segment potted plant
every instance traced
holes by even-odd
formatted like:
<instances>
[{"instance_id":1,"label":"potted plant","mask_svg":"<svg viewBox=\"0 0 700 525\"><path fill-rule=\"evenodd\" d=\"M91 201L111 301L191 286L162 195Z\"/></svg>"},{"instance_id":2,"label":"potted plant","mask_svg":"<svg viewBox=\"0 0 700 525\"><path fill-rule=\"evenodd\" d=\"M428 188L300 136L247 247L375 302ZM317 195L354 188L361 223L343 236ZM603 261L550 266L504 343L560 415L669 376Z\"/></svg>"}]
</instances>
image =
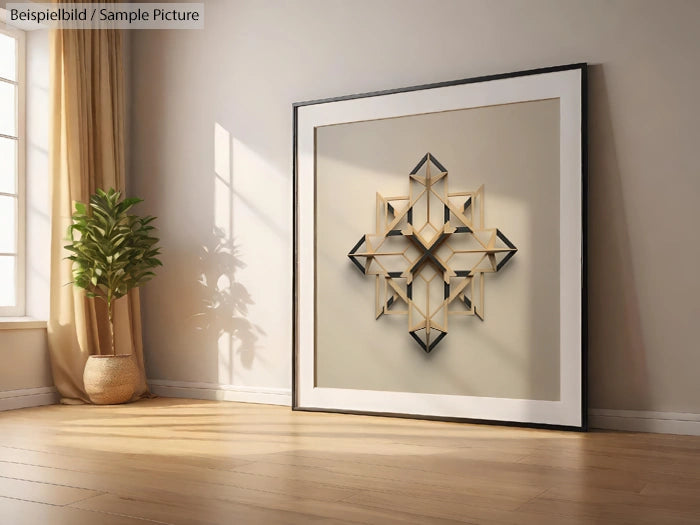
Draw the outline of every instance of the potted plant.
<instances>
[{"instance_id":1,"label":"potted plant","mask_svg":"<svg viewBox=\"0 0 700 525\"><path fill-rule=\"evenodd\" d=\"M84 370L84 381L86 392L94 404L115 404L127 402L132 398L139 372L132 354L116 354L114 324L114 302L125 295L130 289L141 286L155 275L152 269L163 264L158 258L160 252L159 239L152 235L154 227L150 224L156 217L132 215L127 212L143 199L135 198L121 198L121 193L112 189L105 191L99 189L90 198L89 205L77 202L68 233L70 243L64 247L72 253L68 258L73 262L73 285L84 290L88 297L102 300L106 303L110 332L111 355L93 355L89 357Z\"/></svg>"}]
</instances>

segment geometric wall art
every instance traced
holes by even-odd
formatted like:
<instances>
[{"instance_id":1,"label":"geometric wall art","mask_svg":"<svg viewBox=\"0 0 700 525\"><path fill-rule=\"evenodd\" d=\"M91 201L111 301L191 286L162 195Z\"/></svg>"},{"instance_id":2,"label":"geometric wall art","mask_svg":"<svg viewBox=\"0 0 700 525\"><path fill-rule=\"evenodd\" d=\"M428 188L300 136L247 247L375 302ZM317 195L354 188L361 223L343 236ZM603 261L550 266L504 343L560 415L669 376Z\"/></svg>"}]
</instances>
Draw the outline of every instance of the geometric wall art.
<instances>
[{"instance_id":1,"label":"geometric wall art","mask_svg":"<svg viewBox=\"0 0 700 525\"><path fill-rule=\"evenodd\" d=\"M586 198L587 65L578 63L299 102L292 104L293 234L293 315L292 408L296 410L339 412L581 430L587 429L586 352L587 343Z\"/></svg>"},{"instance_id":2,"label":"geometric wall art","mask_svg":"<svg viewBox=\"0 0 700 525\"><path fill-rule=\"evenodd\" d=\"M377 319L384 315L404 315L408 318L408 333L426 353L430 353L448 333L450 317L475 316L484 321L484 274L498 272L517 253L517 248L498 228L484 228L484 185L473 191L450 192L448 185L448 170L428 151L408 175L408 195L385 197L376 193L376 232L364 234L347 255L362 274L375 276L375 314Z\"/></svg>"}]
</instances>

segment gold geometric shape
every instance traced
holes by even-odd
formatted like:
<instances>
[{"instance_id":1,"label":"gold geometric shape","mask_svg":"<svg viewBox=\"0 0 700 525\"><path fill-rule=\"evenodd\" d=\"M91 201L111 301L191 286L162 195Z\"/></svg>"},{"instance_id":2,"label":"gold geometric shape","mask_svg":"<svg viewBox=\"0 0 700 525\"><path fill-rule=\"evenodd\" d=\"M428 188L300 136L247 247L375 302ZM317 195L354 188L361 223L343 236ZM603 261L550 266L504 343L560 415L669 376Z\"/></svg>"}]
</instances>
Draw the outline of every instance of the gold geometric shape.
<instances>
[{"instance_id":1,"label":"gold geometric shape","mask_svg":"<svg viewBox=\"0 0 700 525\"><path fill-rule=\"evenodd\" d=\"M376 193L376 232L363 235L347 256L366 275L375 275L375 314L377 319L383 315L408 315L408 332L424 351L430 353L448 333L449 316L475 316L484 321L484 274L498 272L518 251L498 228L484 228L484 185L471 192L448 192L448 171L431 153L426 153L409 175L409 192L408 196L386 197Z\"/></svg>"}]
</instances>

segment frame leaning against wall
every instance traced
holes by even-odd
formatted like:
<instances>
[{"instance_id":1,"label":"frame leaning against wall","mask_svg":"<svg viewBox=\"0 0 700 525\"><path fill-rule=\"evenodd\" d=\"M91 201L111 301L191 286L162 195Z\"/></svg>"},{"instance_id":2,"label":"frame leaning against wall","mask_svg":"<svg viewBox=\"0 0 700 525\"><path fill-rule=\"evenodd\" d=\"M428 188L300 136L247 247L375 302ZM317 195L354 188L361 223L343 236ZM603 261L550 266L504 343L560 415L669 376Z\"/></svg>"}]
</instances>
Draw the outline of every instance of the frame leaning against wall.
<instances>
[{"instance_id":1,"label":"frame leaning against wall","mask_svg":"<svg viewBox=\"0 0 700 525\"><path fill-rule=\"evenodd\" d=\"M294 212L292 410L336 412L509 425L582 431L587 429L587 281L586 258L587 158L587 66L583 63L558 66L303 102L293 104L293 208ZM546 99L560 99L560 203L560 377L561 393L559 401L487 398L470 396L438 396L440 403L434 404L436 396L402 392L383 392L317 387L315 372L315 227L316 223L315 164L315 135L317 127L322 126Z\"/></svg>"}]
</instances>

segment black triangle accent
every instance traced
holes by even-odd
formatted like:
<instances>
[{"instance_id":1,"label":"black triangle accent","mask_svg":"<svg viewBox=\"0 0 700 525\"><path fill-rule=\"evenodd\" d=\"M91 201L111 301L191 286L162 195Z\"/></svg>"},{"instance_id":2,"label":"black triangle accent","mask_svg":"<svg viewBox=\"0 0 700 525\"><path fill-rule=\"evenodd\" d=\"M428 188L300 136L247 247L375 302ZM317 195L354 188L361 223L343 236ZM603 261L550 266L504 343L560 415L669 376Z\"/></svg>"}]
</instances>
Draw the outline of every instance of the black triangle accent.
<instances>
[{"instance_id":1,"label":"black triangle accent","mask_svg":"<svg viewBox=\"0 0 700 525\"><path fill-rule=\"evenodd\" d=\"M365 241L366 240L366 236L364 234L360 239L354 246L350 251L349 254L354 254L362 245Z\"/></svg>"},{"instance_id":2,"label":"black triangle accent","mask_svg":"<svg viewBox=\"0 0 700 525\"><path fill-rule=\"evenodd\" d=\"M508 252L506 256L497 264L496 271L499 271L515 254L517 250L515 251Z\"/></svg>"},{"instance_id":3,"label":"black triangle accent","mask_svg":"<svg viewBox=\"0 0 700 525\"><path fill-rule=\"evenodd\" d=\"M353 248L351 250L348 255L348 256L355 266L364 274L366 274L367 268L363 264L358 261L358 257L354 255L365 242L367 237L363 235Z\"/></svg>"},{"instance_id":4,"label":"black triangle accent","mask_svg":"<svg viewBox=\"0 0 700 525\"><path fill-rule=\"evenodd\" d=\"M447 332L441 332L439 336L432 342L428 348L428 353L432 351L447 334Z\"/></svg>"},{"instance_id":5,"label":"black triangle accent","mask_svg":"<svg viewBox=\"0 0 700 525\"><path fill-rule=\"evenodd\" d=\"M495 271L498 271L514 256L517 251L517 247L499 230L497 228L497 236L507 247L515 251L509 252L498 264Z\"/></svg>"},{"instance_id":6,"label":"black triangle accent","mask_svg":"<svg viewBox=\"0 0 700 525\"><path fill-rule=\"evenodd\" d=\"M410 175L414 175L420 170L423 165L427 160L428 156L427 152L415 167L410 173Z\"/></svg>"},{"instance_id":7,"label":"black triangle accent","mask_svg":"<svg viewBox=\"0 0 700 525\"><path fill-rule=\"evenodd\" d=\"M413 338L421 347L427 354L429 351L424 341L417 335L416 335L415 331L408 332Z\"/></svg>"},{"instance_id":8,"label":"black triangle accent","mask_svg":"<svg viewBox=\"0 0 700 525\"><path fill-rule=\"evenodd\" d=\"M498 229L497 230L497 237L501 239L509 248L517 250L516 246Z\"/></svg>"},{"instance_id":9,"label":"black triangle accent","mask_svg":"<svg viewBox=\"0 0 700 525\"><path fill-rule=\"evenodd\" d=\"M441 172L445 172L447 171L445 167L431 154L430 153L430 158L433 163Z\"/></svg>"},{"instance_id":10,"label":"black triangle accent","mask_svg":"<svg viewBox=\"0 0 700 525\"><path fill-rule=\"evenodd\" d=\"M358 261L356 257L352 255L348 255L348 256L355 266L364 274L366 274L366 268Z\"/></svg>"},{"instance_id":11,"label":"black triangle accent","mask_svg":"<svg viewBox=\"0 0 700 525\"><path fill-rule=\"evenodd\" d=\"M443 338L447 336L447 332L443 332L434 328L433 331L440 332L440 334L435 340L428 344L416 333L418 330L409 332L412 337L421 347L426 353L430 353L442 340ZM422 327L420 330L424 330Z\"/></svg>"},{"instance_id":12,"label":"black triangle accent","mask_svg":"<svg viewBox=\"0 0 700 525\"><path fill-rule=\"evenodd\" d=\"M464 302L467 307L467 308L471 310L472 306L472 303L470 299L465 295L463 297Z\"/></svg>"}]
</instances>

